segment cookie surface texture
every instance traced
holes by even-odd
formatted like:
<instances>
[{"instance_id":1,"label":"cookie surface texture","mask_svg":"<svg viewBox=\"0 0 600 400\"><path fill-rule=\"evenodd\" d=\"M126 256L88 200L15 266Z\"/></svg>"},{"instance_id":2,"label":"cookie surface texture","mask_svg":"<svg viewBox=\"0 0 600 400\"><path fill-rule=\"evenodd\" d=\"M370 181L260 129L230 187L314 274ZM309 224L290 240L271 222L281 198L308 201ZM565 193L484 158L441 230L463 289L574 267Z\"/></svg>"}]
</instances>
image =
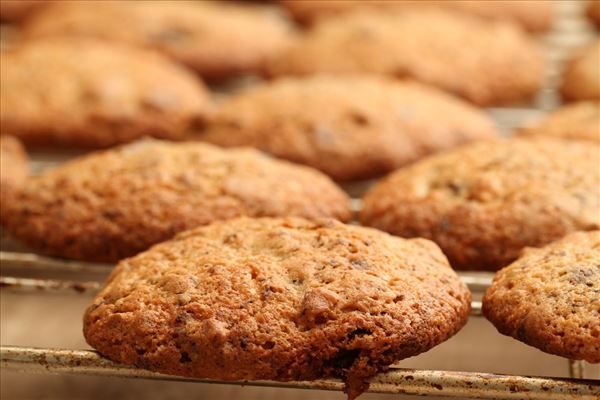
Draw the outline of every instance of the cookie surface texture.
<instances>
[{"instance_id":1,"label":"cookie surface texture","mask_svg":"<svg viewBox=\"0 0 600 400\"><path fill-rule=\"evenodd\" d=\"M300 78L284 78L252 88L223 101L199 139L223 146L252 146L286 159L315 167L338 181L346 181L371 178L391 171L430 153L450 148L469 141L491 139L498 135L493 121L482 111L437 89L412 82L402 82L382 77L345 77L315 76Z\"/></svg>"},{"instance_id":2,"label":"cookie surface texture","mask_svg":"<svg viewBox=\"0 0 600 400\"><path fill-rule=\"evenodd\" d=\"M177 144L153 140L145 140L114 149L95 153L70 161L30 179L20 192L17 201L2 206L2 223L13 236L41 252L64 257L92 261L115 261L137 253L156 243L169 239L179 232L215 221L240 216L298 216L310 218L331 217L346 220L350 217L348 198L329 178L312 169L273 159L251 149L222 149L206 144L182 142Z\"/></svg>"},{"instance_id":3,"label":"cookie surface texture","mask_svg":"<svg viewBox=\"0 0 600 400\"><path fill-rule=\"evenodd\" d=\"M470 305L470 294L434 243L422 239L408 240L393 237L372 229L347 225L331 220L312 222L300 219L253 219L243 218L212 225L184 233L118 265L105 286L84 315L84 334L88 343L112 360L170 374L226 380L311 380L328 377L344 378L349 397L353 398L367 387L365 380L395 361L426 351L456 333L466 322Z\"/></svg>"},{"instance_id":4,"label":"cookie surface texture","mask_svg":"<svg viewBox=\"0 0 600 400\"><path fill-rule=\"evenodd\" d=\"M521 130L520 134L526 136L553 137L600 142L600 101L583 101L566 105L551 112L537 121Z\"/></svg>"},{"instance_id":5,"label":"cookie surface texture","mask_svg":"<svg viewBox=\"0 0 600 400\"><path fill-rule=\"evenodd\" d=\"M598 229L600 225L600 149L598 143L544 138L535 140L515 139L470 145L428 158L393 173L370 190L364 197L361 218L362 223L404 237L423 237L431 239L441 247L455 269L496 270L507 265L518 257L522 248L528 246L537 247L558 239L573 231Z\"/></svg>"},{"instance_id":6,"label":"cookie surface texture","mask_svg":"<svg viewBox=\"0 0 600 400\"><path fill-rule=\"evenodd\" d=\"M596 42L582 49L566 64L563 76L561 91L564 99L568 101L589 100L600 100L600 39Z\"/></svg>"},{"instance_id":7,"label":"cookie surface texture","mask_svg":"<svg viewBox=\"0 0 600 400\"><path fill-rule=\"evenodd\" d=\"M592 363L600 363L600 231L574 233L541 249L529 249L516 261L496 274L492 285L487 291L483 301L483 311L485 316L503 333L549 353L576 360L585 360Z\"/></svg>"},{"instance_id":8,"label":"cookie surface texture","mask_svg":"<svg viewBox=\"0 0 600 400\"><path fill-rule=\"evenodd\" d=\"M21 143L15 137L4 135L0 135L0 190L2 193L2 198L5 199L5 194L12 194L11 192L18 190L23 186L29 174L28 167L28 157Z\"/></svg>"},{"instance_id":9,"label":"cookie surface texture","mask_svg":"<svg viewBox=\"0 0 600 400\"><path fill-rule=\"evenodd\" d=\"M102 1L59 1L39 13L27 23L23 34L27 37L62 36L92 36L156 49L191 68L208 80L221 80L237 74L256 71L269 59L288 45L294 35L288 23L274 12L257 6L243 5L227 2L193 1Z\"/></svg>"},{"instance_id":10,"label":"cookie surface texture","mask_svg":"<svg viewBox=\"0 0 600 400\"><path fill-rule=\"evenodd\" d=\"M439 10L419 10L403 13L364 11L343 15L337 18L324 20L308 31L306 35L276 57L267 66L266 73L271 76L325 73L336 75L355 73L381 74L398 78L410 78L439 87L481 105L508 103L528 99L536 92L542 82L544 65L541 55L534 41L516 26L502 21L483 21L472 16Z\"/></svg>"},{"instance_id":11,"label":"cookie surface texture","mask_svg":"<svg viewBox=\"0 0 600 400\"><path fill-rule=\"evenodd\" d=\"M205 120L212 106L208 92L200 80L186 69L152 51L92 39L70 38L54 38L29 42L2 53L1 60L0 125L3 133L17 136L28 145L98 148L131 141L144 136L174 139L181 139L191 127Z\"/></svg>"},{"instance_id":12,"label":"cookie surface texture","mask_svg":"<svg viewBox=\"0 0 600 400\"><path fill-rule=\"evenodd\" d=\"M310 24L316 22L319 18L330 17L349 12L369 8L394 11L420 9L424 7L435 8L442 8L450 10L479 16L488 19L501 19L516 22L529 31L546 31L551 27L554 20L554 5L552 1L528 0L513 1L509 0L476 0L472 1L456 0L370 0L366 1L346 0L279 0L300 23Z\"/></svg>"}]
</instances>

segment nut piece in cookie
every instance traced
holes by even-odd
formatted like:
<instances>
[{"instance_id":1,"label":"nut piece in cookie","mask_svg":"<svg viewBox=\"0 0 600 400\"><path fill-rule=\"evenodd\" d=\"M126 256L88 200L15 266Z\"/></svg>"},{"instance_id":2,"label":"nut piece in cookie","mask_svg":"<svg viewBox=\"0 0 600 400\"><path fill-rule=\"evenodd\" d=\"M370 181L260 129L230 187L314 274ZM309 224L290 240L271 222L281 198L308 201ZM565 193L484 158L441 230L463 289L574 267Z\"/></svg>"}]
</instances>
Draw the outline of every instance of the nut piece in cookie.
<instances>
[{"instance_id":1,"label":"nut piece in cookie","mask_svg":"<svg viewBox=\"0 0 600 400\"><path fill-rule=\"evenodd\" d=\"M471 144L442 154L429 157L393 173L373 187L364 197L360 218L362 223L404 237L426 237L439 245L456 269L498 270L516 259L524 247L545 245L574 231L600 229L600 143L546 138L532 139L511 139L493 142Z\"/></svg>"},{"instance_id":2,"label":"nut piece in cookie","mask_svg":"<svg viewBox=\"0 0 600 400\"><path fill-rule=\"evenodd\" d=\"M155 52L93 39L71 38L53 38L28 42L1 53L0 90L0 125L3 133L17 136L28 145L83 147L105 147L134 140L144 136L152 136L170 139L182 139L189 129L205 119L212 106L207 90L195 76L184 68Z\"/></svg>"},{"instance_id":3,"label":"nut piece in cookie","mask_svg":"<svg viewBox=\"0 0 600 400\"><path fill-rule=\"evenodd\" d=\"M539 120L521 130L519 135L528 136L552 137L600 142L600 101L583 101L564 106L551 112Z\"/></svg>"},{"instance_id":4,"label":"nut piece in cookie","mask_svg":"<svg viewBox=\"0 0 600 400\"><path fill-rule=\"evenodd\" d=\"M600 39L596 42L584 48L575 55L567 64L563 73L561 91L563 98L568 101L589 100L600 100Z\"/></svg>"},{"instance_id":5,"label":"nut piece in cookie","mask_svg":"<svg viewBox=\"0 0 600 400\"><path fill-rule=\"evenodd\" d=\"M345 220L350 219L349 199L329 178L310 168L276 160L251 149L224 149L201 143L172 143L155 140L145 140L114 149L95 153L72 160L28 180L13 202L2 205L2 224L12 236L40 252L72 259L112 262L135 254L157 243L171 238L178 232L220 220L241 216L298 216L310 218L330 217Z\"/></svg>"},{"instance_id":6,"label":"nut piece in cookie","mask_svg":"<svg viewBox=\"0 0 600 400\"><path fill-rule=\"evenodd\" d=\"M541 249L529 249L513 263L497 273L491 286L487 291L483 299L483 313L496 327L500 333L513 337L545 352L576 360L585 360L592 363L600 363L600 231L574 233Z\"/></svg>"},{"instance_id":7,"label":"nut piece in cookie","mask_svg":"<svg viewBox=\"0 0 600 400\"><path fill-rule=\"evenodd\" d=\"M141 0L117 1L71 1L61 0L46 8L29 21L24 28L24 37L64 36L89 36L156 49L191 68L206 79L213 80L228 78L237 74L259 71L265 62L288 45L294 35L288 23L271 9L222 1L145 1Z\"/></svg>"},{"instance_id":8,"label":"nut piece in cookie","mask_svg":"<svg viewBox=\"0 0 600 400\"><path fill-rule=\"evenodd\" d=\"M346 181L371 178L384 174L428 154L450 148L471 141L496 138L497 131L493 121L481 110L436 89L415 82L399 81L387 77L367 76L351 76L341 77L315 76L283 78L254 87L224 100L207 124L206 129L198 136L202 140L222 146L252 146L289 160L315 167L338 181Z\"/></svg>"},{"instance_id":9,"label":"nut piece in cookie","mask_svg":"<svg viewBox=\"0 0 600 400\"><path fill-rule=\"evenodd\" d=\"M396 238L373 229L348 225L332 220L309 221L302 219L239 218L189 231L119 264L86 312L84 318L84 334L88 343L103 355L115 361L169 374L223 380L257 380L300 381L336 377L344 380L350 400L368 388L367 379L397 361L426 351L452 336L466 323L470 307L470 292L451 268L437 246L426 240Z\"/></svg>"},{"instance_id":10,"label":"nut piece in cookie","mask_svg":"<svg viewBox=\"0 0 600 400\"><path fill-rule=\"evenodd\" d=\"M346 14L334 19L326 19L317 24L289 48L273 59L267 66L266 73L272 76L324 73L335 75L358 73L380 74L394 77L410 78L439 87L477 104L484 105L515 102L528 99L537 91L542 82L544 65L539 49L533 39L515 25L502 21L483 21L472 16L440 10L428 9L402 13L369 11Z\"/></svg>"}]
</instances>

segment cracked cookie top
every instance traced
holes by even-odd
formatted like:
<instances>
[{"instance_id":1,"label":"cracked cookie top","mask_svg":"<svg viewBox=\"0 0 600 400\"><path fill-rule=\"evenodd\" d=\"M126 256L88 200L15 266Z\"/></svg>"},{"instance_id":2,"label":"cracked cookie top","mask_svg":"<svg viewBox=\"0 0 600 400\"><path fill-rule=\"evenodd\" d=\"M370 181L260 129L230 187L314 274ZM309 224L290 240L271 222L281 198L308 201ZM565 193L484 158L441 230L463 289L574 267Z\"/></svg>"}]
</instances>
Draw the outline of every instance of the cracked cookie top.
<instances>
[{"instance_id":1,"label":"cracked cookie top","mask_svg":"<svg viewBox=\"0 0 600 400\"><path fill-rule=\"evenodd\" d=\"M11 234L39 251L68 258L96 261L114 261L135 254L184 230L219 220L242 216L300 216L309 218L330 217L346 220L350 217L348 197L327 177L310 168L276 160L252 149L221 149L212 145L188 142L172 143L155 140L142 140L119 148L94 153L65 163L30 179L13 200L2 206L2 224Z\"/></svg>"},{"instance_id":2,"label":"cracked cookie top","mask_svg":"<svg viewBox=\"0 0 600 400\"><path fill-rule=\"evenodd\" d=\"M436 245L424 239L400 239L373 229L348 225L329 219L310 222L303 219L239 218L189 231L119 264L85 314L84 333L88 343L112 360L170 374L228 380L264 379L281 380L310 380L328 377L342 377L351 399L368 387L364 380L395 361L424 352L457 332L466 322L470 306L470 293L452 269Z\"/></svg>"}]
</instances>

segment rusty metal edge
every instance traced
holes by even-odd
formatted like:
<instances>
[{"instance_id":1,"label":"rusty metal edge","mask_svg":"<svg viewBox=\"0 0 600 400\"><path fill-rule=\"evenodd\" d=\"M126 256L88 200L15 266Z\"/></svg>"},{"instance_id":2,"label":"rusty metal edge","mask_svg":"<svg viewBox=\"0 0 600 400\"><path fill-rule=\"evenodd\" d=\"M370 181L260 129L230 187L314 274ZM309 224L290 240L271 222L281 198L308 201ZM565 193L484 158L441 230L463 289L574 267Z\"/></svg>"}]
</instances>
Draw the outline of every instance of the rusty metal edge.
<instances>
[{"instance_id":1,"label":"rusty metal edge","mask_svg":"<svg viewBox=\"0 0 600 400\"><path fill-rule=\"evenodd\" d=\"M575 399L582 400L598 399L600 395L600 380L590 380L515 376L468 372L421 370L393 368L371 378L369 392L421 395L430 395L467 398L553 400ZM248 381L224 381L187 378L160 374L126 365L116 364L100 356L96 351L87 350L43 349L26 347L0 346L0 366L6 370L30 373L65 373L130 378L258 386L323 390L342 390L343 384L340 380L329 379L306 382Z\"/></svg>"}]
</instances>

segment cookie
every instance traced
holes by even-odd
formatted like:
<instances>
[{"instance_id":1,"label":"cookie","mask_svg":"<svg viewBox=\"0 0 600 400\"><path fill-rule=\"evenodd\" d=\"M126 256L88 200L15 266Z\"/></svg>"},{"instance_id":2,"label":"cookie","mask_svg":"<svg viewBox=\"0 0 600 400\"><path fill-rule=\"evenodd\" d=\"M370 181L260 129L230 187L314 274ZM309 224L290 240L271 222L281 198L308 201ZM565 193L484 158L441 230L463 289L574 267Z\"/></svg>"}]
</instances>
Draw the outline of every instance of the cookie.
<instances>
[{"instance_id":1,"label":"cookie","mask_svg":"<svg viewBox=\"0 0 600 400\"><path fill-rule=\"evenodd\" d=\"M32 15L33 13L38 11L49 4L51 0L2 0L0 3L0 22L21 22Z\"/></svg>"},{"instance_id":2,"label":"cookie","mask_svg":"<svg viewBox=\"0 0 600 400\"><path fill-rule=\"evenodd\" d=\"M583 101L564 106L551 112L547 115L539 120L521 130L520 134L524 136L535 136L556 137L570 139L587 140L600 142L600 101Z\"/></svg>"},{"instance_id":3,"label":"cookie","mask_svg":"<svg viewBox=\"0 0 600 400\"><path fill-rule=\"evenodd\" d=\"M411 78L436 86L465 98L477 104L484 105L513 102L526 99L532 96L540 86L543 76L543 61L536 43L517 27L501 21L483 21L471 16L437 10L420 10L416 12L386 13L366 10L359 13L346 14L334 19L327 19L318 24L292 46L268 63L266 73L271 76L325 73L336 75L355 73L371 73L399 77Z\"/></svg>"},{"instance_id":4,"label":"cookie","mask_svg":"<svg viewBox=\"0 0 600 400\"><path fill-rule=\"evenodd\" d=\"M598 26L600 26L600 0L591 0L588 2L587 11L587 15L590 20Z\"/></svg>"},{"instance_id":5,"label":"cookie","mask_svg":"<svg viewBox=\"0 0 600 400\"><path fill-rule=\"evenodd\" d=\"M438 90L414 82L401 82L381 77L339 77L313 76L301 78L284 78L249 89L224 101L199 137L203 140L223 146L252 146L289 160L309 165L322 171L338 181L344 181L371 178L390 171L432 152L443 150L469 141L494 138L497 134L494 123L484 112Z\"/></svg>"},{"instance_id":6,"label":"cookie","mask_svg":"<svg viewBox=\"0 0 600 400\"><path fill-rule=\"evenodd\" d=\"M470 293L434 243L421 239L405 240L371 229L347 225L331 220L311 222L301 219L259 219L241 218L204 227L184 233L118 265L85 314L84 333L87 342L105 356L115 361L169 374L224 380L312 380L330 377L343 378L351 400L368 387L366 379L397 361L423 352L449 338L466 323L470 305Z\"/></svg>"},{"instance_id":7,"label":"cookie","mask_svg":"<svg viewBox=\"0 0 600 400\"><path fill-rule=\"evenodd\" d=\"M563 98L568 101L587 100L600 100L600 39L594 43L584 48L571 59L566 65L563 73L561 91Z\"/></svg>"},{"instance_id":8,"label":"cookie","mask_svg":"<svg viewBox=\"0 0 600 400\"><path fill-rule=\"evenodd\" d=\"M313 24L318 18L335 16L357 10L370 8L397 11L419 9L424 7L437 8L443 8L454 11L475 15L487 19L501 19L516 22L529 31L545 31L551 28L554 18L554 5L551 1L529 0L477 0L473 1L455 0L371 0L367 1L345 0L280 0L281 4L285 6L295 19L304 24Z\"/></svg>"},{"instance_id":9,"label":"cookie","mask_svg":"<svg viewBox=\"0 0 600 400\"><path fill-rule=\"evenodd\" d=\"M350 217L348 197L325 176L309 168L272 159L252 149L221 149L207 144L193 143L172 143L155 140L144 140L118 148L83 156L30 179L12 203L2 207L2 223L13 236L40 252L72 259L112 262L137 253L156 243L169 239L178 232L216 221L241 216L300 216L309 218L330 217L346 220Z\"/></svg>"},{"instance_id":10,"label":"cookie","mask_svg":"<svg viewBox=\"0 0 600 400\"><path fill-rule=\"evenodd\" d=\"M36 15L25 27L24 35L30 37L65 35L78 35L98 37L157 49L194 70L207 79L215 80L229 77L236 74L252 72L261 68L265 61L288 45L293 35L288 23L270 10L254 6L203 1L105 1L60 1Z\"/></svg>"},{"instance_id":11,"label":"cookie","mask_svg":"<svg viewBox=\"0 0 600 400\"><path fill-rule=\"evenodd\" d=\"M490 143L476 143L428 158L395 172L372 188L364 197L360 218L363 223L403 237L422 237L431 239L439 245L455 268L466 269L497 270L515 260L523 247L544 245L573 231L600 229L600 143L543 138L538 140L512 139Z\"/></svg>"},{"instance_id":12,"label":"cookie","mask_svg":"<svg viewBox=\"0 0 600 400\"><path fill-rule=\"evenodd\" d=\"M497 273L483 300L483 313L496 327L500 333L513 337L545 352L577 360L585 360L592 363L600 363L600 231L574 233L541 249L529 249L516 261Z\"/></svg>"},{"instance_id":13,"label":"cookie","mask_svg":"<svg viewBox=\"0 0 600 400\"><path fill-rule=\"evenodd\" d=\"M3 133L15 135L29 145L83 147L105 147L147 136L180 140L191 127L204 122L211 107L211 102L207 91L201 82L187 70L159 54L149 51L92 39L71 39L57 38L28 42L1 54L2 67L0 73L1 93L0 125Z\"/></svg>"},{"instance_id":14,"label":"cookie","mask_svg":"<svg viewBox=\"0 0 600 400\"><path fill-rule=\"evenodd\" d=\"M28 167L28 160L26 152L20 142L15 137L4 135L0 135L0 189L2 199L5 199L5 194L20 189L24 184L29 174Z\"/></svg>"}]
</instances>

